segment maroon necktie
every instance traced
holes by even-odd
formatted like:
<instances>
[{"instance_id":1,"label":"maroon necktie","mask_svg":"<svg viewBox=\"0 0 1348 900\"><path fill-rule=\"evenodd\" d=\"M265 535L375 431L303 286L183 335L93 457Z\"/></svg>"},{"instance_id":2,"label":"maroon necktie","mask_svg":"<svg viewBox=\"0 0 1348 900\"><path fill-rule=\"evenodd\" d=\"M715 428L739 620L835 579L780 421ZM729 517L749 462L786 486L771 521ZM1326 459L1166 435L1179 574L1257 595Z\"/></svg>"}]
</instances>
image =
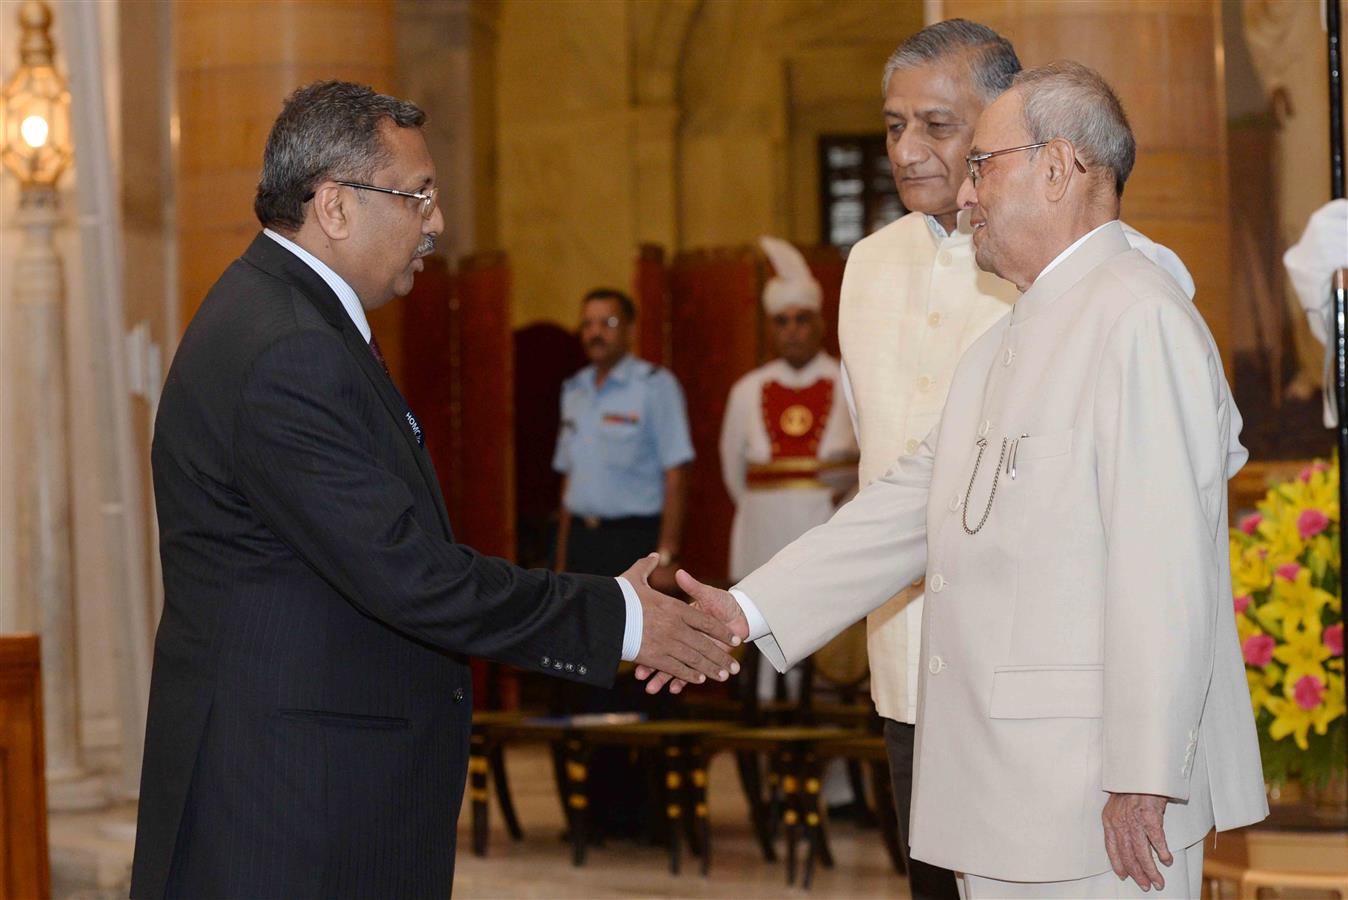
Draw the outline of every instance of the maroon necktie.
<instances>
[{"instance_id":1,"label":"maroon necktie","mask_svg":"<svg viewBox=\"0 0 1348 900\"><path fill-rule=\"evenodd\" d=\"M369 347L373 355L387 376L391 378L391 374L376 338L372 332L369 343Z\"/></svg>"}]
</instances>

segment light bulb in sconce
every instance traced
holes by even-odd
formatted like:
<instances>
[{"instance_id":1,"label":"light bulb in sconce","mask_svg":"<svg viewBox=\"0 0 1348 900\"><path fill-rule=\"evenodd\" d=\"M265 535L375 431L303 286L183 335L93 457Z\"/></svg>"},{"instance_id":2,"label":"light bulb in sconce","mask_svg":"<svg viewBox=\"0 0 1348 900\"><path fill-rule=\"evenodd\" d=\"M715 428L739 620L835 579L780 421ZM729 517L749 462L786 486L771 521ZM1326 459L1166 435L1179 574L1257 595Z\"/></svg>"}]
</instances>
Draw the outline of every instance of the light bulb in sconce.
<instances>
[{"instance_id":1,"label":"light bulb in sconce","mask_svg":"<svg viewBox=\"0 0 1348 900\"><path fill-rule=\"evenodd\" d=\"M20 126L20 132L25 144L34 149L41 148L47 141L49 134L49 127L47 121L39 115L30 115L23 120Z\"/></svg>"},{"instance_id":2,"label":"light bulb in sconce","mask_svg":"<svg viewBox=\"0 0 1348 900\"><path fill-rule=\"evenodd\" d=\"M20 30L20 66L0 88L0 163L26 187L54 188L60 176L72 163L73 150L70 123L70 95L64 79L55 67L55 49L50 33L52 14L46 3L35 0L14 4L0 0L4 16L17 7Z\"/></svg>"}]
</instances>

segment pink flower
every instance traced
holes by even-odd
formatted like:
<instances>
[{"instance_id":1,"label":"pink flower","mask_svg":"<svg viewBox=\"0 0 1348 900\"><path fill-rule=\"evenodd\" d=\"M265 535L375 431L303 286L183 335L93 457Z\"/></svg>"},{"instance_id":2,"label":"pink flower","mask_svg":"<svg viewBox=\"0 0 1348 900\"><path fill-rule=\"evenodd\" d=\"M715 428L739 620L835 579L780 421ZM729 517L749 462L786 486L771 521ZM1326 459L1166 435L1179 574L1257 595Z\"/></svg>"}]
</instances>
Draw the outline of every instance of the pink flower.
<instances>
[{"instance_id":1,"label":"pink flower","mask_svg":"<svg viewBox=\"0 0 1348 900\"><path fill-rule=\"evenodd\" d=\"M1309 508L1302 511L1298 518L1297 523L1298 530L1302 539L1306 540L1323 531L1329 523L1327 516L1318 509Z\"/></svg>"},{"instance_id":2,"label":"pink flower","mask_svg":"<svg viewBox=\"0 0 1348 900\"><path fill-rule=\"evenodd\" d=\"M1297 704L1304 710L1312 710L1320 705L1324 691L1324 685L1319 679L1311 675L1306 675L1299 679L1294 687L1294 698Z\"/></svg>"},{"instance_id":3,"label":"pink flower","mask_svg":"<svg viewBox=\"0 0 1348 900\"><path fill-rule=\"evenodd\" d=\"M1291 582L1295 582L1298 574L1301 570L1301 566L1297 563L1291 562L1278 566L1275 571L1277 575Z\"/></svg>"},{"instance_id":4,"label":"pink flower","mask_svg":"<svg viewBox=\"0 0 1348 900\"><path fill-rule=\"evenodd\" d=\"M1309 482L1314 474L1328 471L1328 466L1322 462L1317 462L1303 469L1299 475L1299 479L1304 482Z\"/></svg>"},{"instance_id":5,"label":"pink flower","mask_svg":"<svg viewBox=\"0 0 1348 900\"><path fill-rule=\"evenodd\" d=\"M1344 652L1344 626L1342 622L1334 625L1326 627L1323 632L1323 643L1330 649L1332 656L1343 656Z\"/></svg>"},{"instance_id":6,"label":"pink flower","mask_svg":"<svg viewBox=\"0 0 1348 900\"><path fill-rule=\"evenodd\" d=\"M1250 535L1254 534L1258 526L1262 521L1262 515L1259 513L1253 513L1243 518L1240 522L1239 527L1245 534Z\"/></svg>"},{"instance_id":7,"label":"pink flower","mask_svg":"<svg viewBox=\"0 0 1348 900\"><path fill-rule=\"evenodd\" d=\"M1241 595L1234 598L1235 611L1238 615L1243 613L1247 609L1251 602L1251 597L1248 595Z\"/></svg>"},{"instance_id":8,"label":"pink flower","mask_svg":"<svg viewBox=\"0 0 1348 900\"><path fill-rule=\"evenodd\" d=\"M1264 634L1256 634L1246 639L1242 646L1244 659L1247 664L1257 667L1263 667L1271 661L1275 643L1274 637Z\"/></svg>"}]
</instances>

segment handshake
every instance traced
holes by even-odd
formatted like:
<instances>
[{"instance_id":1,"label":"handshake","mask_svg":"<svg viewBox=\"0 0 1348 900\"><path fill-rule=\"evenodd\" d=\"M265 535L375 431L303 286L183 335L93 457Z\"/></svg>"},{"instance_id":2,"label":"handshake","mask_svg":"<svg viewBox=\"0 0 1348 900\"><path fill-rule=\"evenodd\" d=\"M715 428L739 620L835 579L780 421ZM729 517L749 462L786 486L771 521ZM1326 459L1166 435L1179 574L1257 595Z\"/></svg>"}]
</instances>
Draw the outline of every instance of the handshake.
<instances>
[{"instance_id":1,"label":"handshake","mask_svg":"<svg viewBox=\"0 0 1348 900\"><path fill-rule=\"evenodd\" d=\"M654 553L637 561L622 575L635 589L642 606L643 620L640 649L636 657L636 677L647 682L646 693L655 694L668 685L670 693L679 693L687 683L703 683L709 677L722 682L739 671L739 665L730 655L731 647L740 645L749 635L749 625L738 603L730 593L702 584L682 569L676 573L676 582L693 600L691 605L667 596L649 585L649 578L658 566L658 557Z\"/></svg>"}]
</instances>

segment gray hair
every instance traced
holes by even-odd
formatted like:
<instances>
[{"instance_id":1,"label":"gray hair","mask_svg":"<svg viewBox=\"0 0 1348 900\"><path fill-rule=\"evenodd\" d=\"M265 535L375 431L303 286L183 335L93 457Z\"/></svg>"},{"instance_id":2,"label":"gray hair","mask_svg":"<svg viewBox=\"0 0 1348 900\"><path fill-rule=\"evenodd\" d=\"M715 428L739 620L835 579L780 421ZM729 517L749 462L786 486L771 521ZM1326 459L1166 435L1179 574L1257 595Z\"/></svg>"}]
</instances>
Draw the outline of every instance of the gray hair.
<instances>
[{"instance_id":1,"label":"gray hair","mask_svg":"<svg viewBox=\"0 0 1348 900\"><path fill-rule=\"evenodd\" d=\"M921 67L955 54L968 53L968 62L974 82L985 102L990 102L1007 89L1021 66L1011 43L992 29L982 24L959 18L955 18L929 25L903 41L886 61L882 82L882 93L887 91L891 75L896 71Z\"/></svg>"},{"instance_id":2,"label":"gray hair","mask_svg":"<svg viewBox=\"0 0 1348 900\"><path fill-rule=\"evenodd\" d=\"M1136 142L1121 103L1110 85L1094 70L1074 61L1059 61L1044 66L1023 71L1014 78L1013 86L1022 96L1024 121L1032 142L1046 142L1059 137L1070 141L1086 166L1106 169L1113 175L1115 191L1120 197L1135 161Z\"/></svg>"},{"instance_id":3,"label":"gray hair","mask_svg":"<svg viewBox=\"0 0 1348 900\"><path fill-rule=\"evenodd\" d=\"M390 158L379 131L382 122L390 120L399 127L420 127L425 121L425 113L413 103L376 92L367 86L341 81L321 81L297 89L287 99L268 136L254 207L255 214L263 226L293 230L302 227L305 217L304 204L311 199L318 185L327 180L368 181Z\"/></svg>"}]
</instances>

